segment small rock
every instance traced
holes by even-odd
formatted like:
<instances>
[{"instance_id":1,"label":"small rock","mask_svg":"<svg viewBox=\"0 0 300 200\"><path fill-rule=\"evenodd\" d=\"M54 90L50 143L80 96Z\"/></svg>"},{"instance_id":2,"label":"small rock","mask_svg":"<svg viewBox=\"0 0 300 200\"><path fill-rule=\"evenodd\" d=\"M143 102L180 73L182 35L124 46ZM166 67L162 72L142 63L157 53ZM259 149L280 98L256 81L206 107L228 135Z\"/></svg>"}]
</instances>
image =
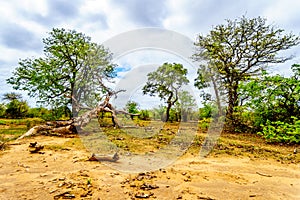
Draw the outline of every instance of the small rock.
<instances>
[{"instance_id":1,"label":"small rock","mask_svg":"<svg viewBox=\"0 0 300 200\"><path fill-rule=\"evenodd\" d=\"M293 154L297 154L298 151L296 147L293 151Z\"/></svg>"},{"instance_id":2,"label":"small rock","mask_svg":"<svg viewBox=\"0 0 300 200\"><path fill-rule=\"evenodd\" d=\"M54 199L59 199L61 197L64 199L71 199L75 198L75 195L74 194L70 194L70 192L66 191L68 192L64 192L60 194L54 196Z\"/></svg>"},{"instance_id":3,"label":"small rock","mask_svg":"<svg viewBox=\"0 0 300 200\"><path fill-rule=\"evenodd\" d=\"M148 198L154 195L152 194L154 193L146 194L142 192L141 193L139 192L135 194L135 198Z\"/></svg>"},{"instance_id":4,"label":"small rock","mask_svg":"<svg viewBox=\"0 0 300 200\"><path fill-rule=\"evenodd\" d=\"M57 189L53 189L55 190L51 190L49 193L51 194L57 191Z\"/></svg>"},{"instance_id":5,"label":"small rock","mask_svg":"<svg viewBox=\"0 0 300 200\"><path fill-rule=\"evenodd\" d=\"M60 187L61 187L65 185L67 183L64 182L62 183L61 183L57 186Z\"/></svg>"},{"instance_id":6,"label":"small rock","mask_svg":"<svg viewBox=\"0 0 300 200\"><path fill-rule=\"evenodd\" d=\"M41 174L40 177L44 177L48 176L48 174Z\"/></svg>"},{"instance_id":7,"label":"small rock","mask_svg":"<svg viewBox=\"0 0 300 200\"><path fill-rule=\"evenodd\" d=\"M159 186L146 183L143 183L140 187L140 189L145 190L150 190L159 188Z\"/></svg>"}]
</instances>

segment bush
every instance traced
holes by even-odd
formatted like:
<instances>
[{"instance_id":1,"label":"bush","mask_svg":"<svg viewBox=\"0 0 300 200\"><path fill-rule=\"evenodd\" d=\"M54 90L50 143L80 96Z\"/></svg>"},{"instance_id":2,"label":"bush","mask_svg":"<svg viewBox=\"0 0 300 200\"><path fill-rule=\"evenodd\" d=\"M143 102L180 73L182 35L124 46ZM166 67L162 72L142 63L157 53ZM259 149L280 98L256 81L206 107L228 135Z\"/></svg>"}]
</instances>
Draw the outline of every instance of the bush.
<instances>
[{"instance_id":1,"label":"bush","mask_svg":"<svg viewBox=\"0 0 300 200\"><path fill-rule=\"evenodd\" d=\"M7 108L5 112L5 116L8 118L16 119L17 118L25 118L28 112L29 108L29 107L26 101L22 101L15 99L13 100L7 104Z\"/></svg>"},{"instance_id":2,"label":"bush","mask_svg":"<svg viewBox=\"0 0 300 200\"><path fill-rule=\"evenodd\" d=\"M212 119L210 118L205 118L201 120L199 120L198 126L200 127L201 131L202 131L206 132L208 129L212 121Z\"/></svg>"},{"instance_id":3,"label":"bush","mask_svg":"<svg viewBox=\"0 0 300 200\"><path fill-rule=\"evenodd\" d=\"M217 115L218 111L218 110L217 106L213 103L204 103L204 107L200 108L199 109L199 118L200 120L208 118L210 118Z\"/></svg>"},{"instance_id":4,"label":"bush","mask_svg":"<svg viewBox=\"0 0 300 200\"><path fill-rule=\"evenodd\" d=\"M266 140L268 142L274 142L293 143L300 143L300 121L299 119L295 117L290 117L293 119L293 123L288 123L279 121L273 122L267 121L266 125L262 125L263 130L261 131L263 132L258 132L258 134L263 136Z\"/></svg>"},{"instance_id":5,"label":"bush","mask_svg":"<svg viewBox=\"0 0 300 200\"><path fill-rule=\"evenodd\" d=\"M0 104L0 117L4 117L5 115L6 109L7 109L5 105L1 103Z\"/></svg>"},{"instance_id":6,"label":"bush","mask_svg":"<svg viewBox=\"0 0 300 200\"><path fill-rule=\"evenodd\" d=\"M140 114L138 118L142 120L150 120L150 118L149 111L147 110L142 110L138 113Z\"/></svg>"}]
</instances>

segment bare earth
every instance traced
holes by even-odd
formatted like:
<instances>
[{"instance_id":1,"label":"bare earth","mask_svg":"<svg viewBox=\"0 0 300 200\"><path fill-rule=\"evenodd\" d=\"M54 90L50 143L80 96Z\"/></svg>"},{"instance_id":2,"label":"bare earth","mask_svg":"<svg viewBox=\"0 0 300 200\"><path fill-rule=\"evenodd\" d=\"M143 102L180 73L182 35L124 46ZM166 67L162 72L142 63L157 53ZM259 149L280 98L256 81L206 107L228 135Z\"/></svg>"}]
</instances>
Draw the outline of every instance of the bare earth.
<instances>
[{"instance_id":1,"label":"bare earth","mask_svg":"<svg viewBox=\"0 0 300 200\"><path fill-rule=\"evenodd\" d=\"M44 200L51 199L110 199L114 200L125 199L157 199L161 200L188 199L300 199L300 164L283 164L272 159L260 160L222 155L217 157L212 157L201 159L195 156L185 156L166 168L150 172L130 174L113 169L100 162L88 161L91 153L86 150L70 146L66 148L53 148L71 140L73 138L63 138L44 136L23 139L10 146L8 150L0 153L0 199L6 200L13 199L40 199ZM39 141L39 143L52 146L43 150L44 154L31 154L28 150L29 142ZM122 163L122 155L118 161Z\"/></svg>"}]
</instances>

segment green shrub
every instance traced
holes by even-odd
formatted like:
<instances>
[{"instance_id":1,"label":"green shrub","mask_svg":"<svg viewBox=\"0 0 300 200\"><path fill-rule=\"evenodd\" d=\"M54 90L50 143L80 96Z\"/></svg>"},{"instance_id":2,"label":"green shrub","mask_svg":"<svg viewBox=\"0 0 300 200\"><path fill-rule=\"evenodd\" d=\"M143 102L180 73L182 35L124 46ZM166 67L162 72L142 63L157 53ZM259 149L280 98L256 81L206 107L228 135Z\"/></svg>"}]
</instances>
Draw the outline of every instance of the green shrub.
<instances>
[{"instance_id":1,"label":"green shrub","mask_svg":"<svg viewBox=\"0 0 300 200\"><path fill-rule=\"evenodd\" d=\"M266 123L266 125L262 125L263 130L261 131L263 132L258 132L258 134L263 136L266 140L268 142L274 142L293 143L300 143L300 119L299 119L295 117L290 117L293 119L293 123L288 123L279 121L271 122L268 120Z\"/></svg>"},{"instance_id":2,"label":"green shrub","mask_svg":"<svg viewBox=\"0 0 300 200\"><path fill-rule=\"evenodd\" d=\"M150 120L150 115L148 110L142 110L139 112L140 116L139 114L139 119L144 120Z\"/></svg>"},{"instance_id":3,"label":"green shrub","mask_svg":"<svg viewBox=\"0 0 300 200\"><path fill-rule=\"evenodd\" d=\"M205 118L201 120L199 120L199 124L198 125L202 131L205 131L203 132L207 131L211 123L212 119L210 118Z\"/></svg>"}]
</instances>

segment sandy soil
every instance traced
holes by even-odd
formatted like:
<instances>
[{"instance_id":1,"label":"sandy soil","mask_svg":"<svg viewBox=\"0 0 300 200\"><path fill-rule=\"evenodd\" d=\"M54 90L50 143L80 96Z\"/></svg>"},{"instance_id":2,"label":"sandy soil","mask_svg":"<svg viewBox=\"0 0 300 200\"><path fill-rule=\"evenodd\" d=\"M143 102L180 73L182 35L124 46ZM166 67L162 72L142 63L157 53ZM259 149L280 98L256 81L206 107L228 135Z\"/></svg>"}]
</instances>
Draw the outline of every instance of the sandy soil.
<instances>
[{"instance_id":1,"label":"sandy soil","mask_svg":"<svg viewBox=\"0 0 300 200\"><path fill-rule=\"evenodd\" d=\"M155 171L131 174L118 171L109 167L103 163L86 160L92 155L88 151L71 147L61 148L45 148L42 154L37 153L33 154L28 151L29 142L37 141L42 144L53 146L62 144L72 139L44 136L39 136L32 138L27 138L19 142L14 142L9 149L0 154L0 199L44 199L110 199L115 200L124 199L157 199L161 200L188 199L300 199L300 164L283 164L271 159L264 160L245 157L232 157L224 155L202 159L198 157L186 156L178 160L171 166ZM121 156L119 162L123 162Z\"/></svg>"}]
</instances>

